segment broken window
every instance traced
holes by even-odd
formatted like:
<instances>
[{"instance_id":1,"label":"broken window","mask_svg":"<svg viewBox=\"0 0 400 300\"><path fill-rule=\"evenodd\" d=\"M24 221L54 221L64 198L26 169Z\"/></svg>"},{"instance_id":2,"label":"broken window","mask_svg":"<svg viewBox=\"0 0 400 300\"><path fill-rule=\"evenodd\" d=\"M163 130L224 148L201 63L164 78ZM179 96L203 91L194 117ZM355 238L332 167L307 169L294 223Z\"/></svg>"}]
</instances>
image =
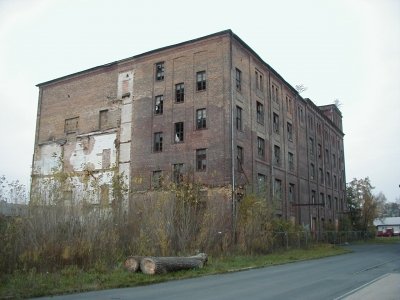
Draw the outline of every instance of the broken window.
<instances>
[{"instance_id":1,"label":"broken window","mask_svg":"<svg viewBox=\"0 0 400 300\"><path fill-rule=\"evenodd\" d=\"M242 108L238 106L236 108L236 126L237 130L243 131L242 130Z\"/></svg>"},{"instance_id":2,"label":"broken window","mask_svg":"<svg viewBox=\"0 0 400 300\"><path fill-rule=\"evenodd\" d=\"M267 184L267 179L266 175L259 173L257 175L257 190L259 194L264 193L265 193L267 189L266 190Z\"/></svg>"},{"instance_id":3,"label":"broken window","mask_svg":"<svg viewBox=\"0 0 400 300\"><path fill-rule=\"evenodd\" d=\"M206 149L197 149L196 152L196 170L199 171L206 171L207 163Z\"/></svg>"},{"instance_id":4,"label":"broken window","mask_svg":"<svg viewBox=\"0 0 400 300\"><path fill-rule=\"evenodd\" d=\"M243 171L243 165L244 159L243 148L239 146L237 146L237 159L238 167L238 171Z\"/></svg>"},{"instance_id":5,"label":"broken window","mask_svg":"<svg viewBox=\"0 0 400 300\"><path fill-rule=\"evenodd\" d=\"M291 183L289 184L289 188L288 197L289 203L294 203L295 201L295 185Z\"/></svg>"},{"instance_id":6,"label":"broken window","mask_svg":"<svg viewBox=\"0 0 400 300\"><path fill-rule=\"evenodd\" d=\"M109 111L107 110L101 110L99 114L99 129L102 130L107 129L108 127L108 117Z\"/></svg>"},{"instance_id":7,"label":"broken window","mask_svg":"<svg viewBox=\"0 0 400 300\"><path fill-rule=\"evenodd\" d=\"M288 141L293 141L293 131L292 124L288 122L287 123L287 133Z\"/></svg>"},{"instance_id":8,"label":"broken window","mask_svg":"<svg viewBox=\"0 0 400 300\"><path fill-rule=\"evenodd\" d=\"M281 200L282 198L282 181L279 179L275 179L274 184L274 199L277 200Z\"/></svg>"},{"instance_id":9,"label":"broken window","mask_svg":"<svg viewBox=\"0 0 400 300\"><path fill-rule=\"evenodd\" d=\"M288 152L288 161L289 169L290 171L294 171L294 154L290 152Z\"/></svg>"},{"instance_id":10,"label":"broken window","mask_svg":"<svg viewBox=\"0 0 400 300\"><path fill-rule=\"evenodd\" d=\"M184 83L180 83L175 85L175 100L177 103L181 103L184 102Z\"/></svg>"},{"instance_id":11,"label":"broken window","mask_svg":"<svg viewBox=\"0 0 400 300\"><path fill-rule=\"evenodd\" d=\"M279 134L279 115L275 113L273 113L273 129L275 133Z\"/></svg>"},{"instance_id":12,"label":"broken window","mask_svg":"<svg viewBox=\"0 0 400 300\"><path fill-rule=\"evenodd\" d=\"M272 83L271 90L271 96L273 101L277 103L279 103L279 91L278 87L273 84Z\"/></svg>"},{"instance_id":13,"label":"broken window","mask_svg":"<svg viewBox=\"0 0 400 300\"><path fill-rule=\"evenodd\" d=\"M206 90L206 71L199 71L201 72L197 72L196 76L197 90L198 91Z\"/></svg>"},{"instance_id":14,"label":"broken window","mask_svg":"<svg viewBox=\"0 0 400 300\"><path fill-rule=\"evenodd\" d=\"M183 180L183 171L184 165L183 163L173 164L173 179L176 184L178 184L182 182Z\"/></svg>"},{"instance_id":15,"label":"broken window","mask_svg":"<svg viewBox=\"0 0 400 300\"><path fill-rule=\"evenodd\" d=\"M258 157L262 159L266 158L265 157L265 140L259 137L257 137L257 143Z\"/></svg>"},{"instance_id":16,"label":"broken window","mask_svg":"<svg viewBox=\"0 0 400 300\"><path fill-rule=\"evenodd\" d=\"M175 123L175 136L174 134L175 139L175 143L179 143L184 141L184 123L182 122L177 122L179 123Z\"/></svg>"},{"instance_id":17,"label":"broken window","mask_svg":"<svg viewBox=\"0 0 400 300\"><path fill-rule=\"evenodd\" d=\"M152 185L153 189L161 188L162 186L162 171L160 170L156 170L158 171L153 171L152 178Z\"/></svg>"},{"instance_id":18,"label":"broken window","mask_svg":"<svg viewBox=\"0 0 400 300\"><path fill-rule=\"evenodd\" d=\"M164 62L160 62L156 64L156 80L159 81L164 80Z\"/></svg>"},{"instance_id":19,"label":"broken window","mask_svg":"<svg viewBox=\"0 0 400 300\"><path fill-rule=\"evenodd\" d=\"M163 133L161 132L156 132L158 133L154 133L154 152L162 152L163 144Z\"/></svg>"},{"instance_id":20,"label":"broken window","mask_svg":"<svg viewBox=\"0 0 400 300\"><path fill-rule=\"evenodd\" d=\"M315 167L313 163L311 163L310 166L310 179L313 180L315 179Z\"/></svg>"},{"instance_id":21,"label":"broken window","mask_svg":"<svg viewBox=\"0 0 400 300\"><path fill-rule=\"evenodd\" d=\"M206 109L204 108L202 109L198 109L196 112L196 128L199 129L205 129L207 124L206 123Z\"/></svg>"},{"instance_id":22,"label":"broken window","mask_svg":"<svg viewBox=\"0 0 400 300\"><path fill-rule=\"evenodd\" d=\"M281 158L280 147L276 145L274 145L274 161L275 165L280 166L281 162Z\"/></svg>"},{"instance_id":23,"label":"broken window","mask_svg":"<svg viewBox=\"0 0 400 300\"><path fill-rule=\"evenodd\" d=\"M65 133L74 133L78 131L78 129L79 117L73 117L75 118L70 118L65 120Z\"/></svg>"},{"instance_id":24,"label":"broken window","mask_svg":"<svg viewBox=\"0 0 400 300\"><path fill-rule=\"evenodd\" d=\"M257 120L258 123L263 124L264 124L264 108L262 103L261 105L261 103L257 101L256 104Z\"/></svg>"},{"instance_id":25,"label":"broken window","mask_svg":"<svg viewBox=\"0 0 400 300\"><path fill-rule=\"evenodd\" d=\"M241 82L242 78L241 80L242 74L241 76L242 72L237 68L236 69L236 87L237 91L239 91L240 93L241 89Z\"/></svg>"},{"instance_id":26,"label":"broken window","mask_svg":"<svg viewBox=\"0 0 400 300\"><path fill-rule=\"evenodd\" d=\"M311 204L316 204L315 199L316 201L316 191L312 190L311 197Z\"/></svg>"},{"instance_id":27,"label":"broken window","mask_svg":"<svg viewBox=\"0 0 400 300\"><path fill-rule=\"evenodd\" d=\"M154 113L157 115L159 115L163 113L163 102L164 98L163 95L159 95L155 97L155 106Z\"/></svg>"}]
</instances>

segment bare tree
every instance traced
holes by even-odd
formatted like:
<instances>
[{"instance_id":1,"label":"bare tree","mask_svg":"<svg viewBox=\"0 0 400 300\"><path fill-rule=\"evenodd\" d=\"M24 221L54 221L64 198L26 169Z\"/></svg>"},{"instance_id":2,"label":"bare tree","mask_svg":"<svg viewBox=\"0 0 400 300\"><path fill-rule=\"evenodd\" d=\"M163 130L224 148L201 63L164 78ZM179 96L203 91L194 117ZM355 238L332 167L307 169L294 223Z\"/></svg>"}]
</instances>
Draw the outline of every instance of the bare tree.
<instances>
[{"instance_id":1,"label":"bare tree","mask_svg":"<svg viewBox=\"0 0 400 300\"><path fill-rule=\"evenodd\" d=\"M300 94L305 91L307 90L307 86L306 88L303 84L298 84L300 85L296 85L295 88L299 94Z\"/></svg>"}]
</instances>

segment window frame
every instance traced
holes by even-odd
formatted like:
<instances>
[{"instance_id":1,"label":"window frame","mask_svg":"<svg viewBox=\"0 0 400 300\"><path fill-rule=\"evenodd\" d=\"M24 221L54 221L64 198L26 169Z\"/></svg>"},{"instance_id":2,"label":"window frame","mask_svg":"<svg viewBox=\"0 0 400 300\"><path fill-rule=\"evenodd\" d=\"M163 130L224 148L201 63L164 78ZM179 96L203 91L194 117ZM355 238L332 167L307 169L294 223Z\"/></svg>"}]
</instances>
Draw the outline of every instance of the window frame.
<instances>
[{"instance_id":1,"label":"window frame","mask_svg":"<svg viewBox=\"0 0 400 300\"><path fill-rule=\"evenodd\" d=\"M206 72L205 70L201 71L196 72L196 91L205 91L207 87L207 83Z\"/></svg>"},{"instance_id":2,"label":"window frame","mask_svg":"<svg viewBox=\"0 0 400 300\"><path fill-rule=\"evenodd\" d=\"M257 149L258 157L263 160L265 160L265 140L262 138L261 137L257 137Z\"/></svg>"},{"instance_id":3,"label":"window frame","mask_svg":"<svg viewBox=\"0 0 400 300\"><path fill-rule=\"evenodd\" d=\"M261 102L257 101L256 102L256 110L257 118L257 122L263 125L264 123L264 106Z\"/></svg>"},{"instance_id":4,"label":"window frame","mask_svg":"<svg viewBox=\"0 0 400 300\"><path fill-rule=\"evenodd\" d=\"M236 68L236 73L235 71L236 76L235 78L236 86L236 90L239 92L241 92L242 74L242 71L240 69Z\"/></svg>"},{"instance_id":5,"label":"window frame","mask_svg":"<svg viewBox=\"0 0 400 300\"><path fill-rule=\"evenodd\" d=\"M236 106L236 129L239 131L243 131L242 116L243 110L240 106Z\"/></svg>"},{"instance_id":6,"label":"window frame","mask_svg":"<svg viewBox=\"0 0 400 300\"><path fill-rule=\"evenodd\" d=\"M183 143L184 141L184 122L178 122L174 123L174 143Z\"/></svg>"},{"instance_id":7,"label":"window frame","mask_svg":"<svg viewBox=\"0 0 400 300\"><path fill-rule=\"evenodd\" d=\"M196 171L201 172L205 172L207 169L207 150L206 148L202 148L200 149L196 149Z\"/></svg>"},{"instance_id":8,"label":"window frame","mask_svg":"<svg viewBox=\"0 0 400 300\"><path fill-rule=\"evenodd\" d=\"M196 129L198 130L202 130L207 129L207 117L206 108L201 108L196 110Z\"/></svg>"},{"instance_id":9,"label":"window frame","mask_svg":"<svg viewBox=\"0 0 400 300\"><path fill-rule=\"evenodd\" d=\"M154 115L162 115L163 113L163 109L164 95L160 94L162 95L159 95L155 96L154 109ZM160 103L158 105L157 102L159 99Z\"/></svg>"},{"instance_id":10,"label":"window frame","mask_svg":"<svg viewBox=\"0 0 400 300\"><path fill-rule=\"evenodd\" d=\"M182 82L180 83L175 84L175 103L184 103L185 94L184 91L184 83Z\"/></svg>"},{"instance_id":11,"label":"window frame","mask_svg":"<svg viewBox=\"0 0 400 300\"><path fill-rule=\"evenodd\" d=\"M165 77L165 62L163 61L164 62L159 62L155 64L155 80L158 81L163 81Z\"/></svg>"},{"instance_id":12,"label":"window frame","mask_svg":"<svg viewBox=\"0 0 400 300\"><path fill-rule=\"evenodd\" d=\"M163 151L163 132L156 132L154 133L153 148L153 152L158 153Z\"/></svg>"}]
</instances>

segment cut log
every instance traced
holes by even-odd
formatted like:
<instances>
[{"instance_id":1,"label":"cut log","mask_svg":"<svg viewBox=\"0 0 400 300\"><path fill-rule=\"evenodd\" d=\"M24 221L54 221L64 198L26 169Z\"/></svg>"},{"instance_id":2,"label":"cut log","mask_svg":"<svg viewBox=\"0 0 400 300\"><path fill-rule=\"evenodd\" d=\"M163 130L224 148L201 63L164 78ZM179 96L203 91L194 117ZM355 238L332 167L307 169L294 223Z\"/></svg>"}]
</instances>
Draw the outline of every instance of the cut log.
<instances>
[{"instance_id":1,"label":"cut log","mask_svg":"<svg viewBox=\"0 0 400 300\"><path fill-rule=\"evenodd\" d=\"M175 271L184 270L190 269L201 268L206 264L207 260L207 254L200 254L195 256L189 257L145 257L141 260L140 265L141 270L143 273L152 275L157 274L162 274Z\"/></svg>"},{"instance_id":2,"label":"cut log","mask_svg":"<svg viewBox=\"0 0 400 300\"><path fill-rule=\"evenodd\" d=\"M135 272L140 271L140 263L143 258L143 256L130 256L125 260L124 265L125 269L131 272Z\"/></svg>"}]
</instances>

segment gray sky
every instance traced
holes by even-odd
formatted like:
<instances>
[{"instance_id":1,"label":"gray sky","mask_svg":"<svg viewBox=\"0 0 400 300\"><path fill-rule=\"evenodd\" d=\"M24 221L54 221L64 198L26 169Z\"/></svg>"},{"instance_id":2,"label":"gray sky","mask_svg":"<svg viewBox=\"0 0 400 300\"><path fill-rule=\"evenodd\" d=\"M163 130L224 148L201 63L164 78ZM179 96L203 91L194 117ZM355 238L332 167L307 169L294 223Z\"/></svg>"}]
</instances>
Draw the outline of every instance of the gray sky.
<instances>
[{"instance_id":1,"label":"gray sky","mask_svg":"<svg viewBox=\"0 0 400 300\"><path fill-rule=\"evenodd\" d=\"M227 29L231 29L238 35L293 86L303 84L308 88L301 96L311 98L317 106L332 103L339 98L344 119L345 149L347 180L369 176L376 192L382 191L390 202L400 196L400 0L273 0L223 1L219 0L185 1L171 0L167 1L145 0L138 1L118 0L105 1L97 0L0 0L0 139L0 175L4 174L10 180L18 179L28 185L33 150L38 91L36 84L96 66Z\"/></svg>"}]
</instances>

